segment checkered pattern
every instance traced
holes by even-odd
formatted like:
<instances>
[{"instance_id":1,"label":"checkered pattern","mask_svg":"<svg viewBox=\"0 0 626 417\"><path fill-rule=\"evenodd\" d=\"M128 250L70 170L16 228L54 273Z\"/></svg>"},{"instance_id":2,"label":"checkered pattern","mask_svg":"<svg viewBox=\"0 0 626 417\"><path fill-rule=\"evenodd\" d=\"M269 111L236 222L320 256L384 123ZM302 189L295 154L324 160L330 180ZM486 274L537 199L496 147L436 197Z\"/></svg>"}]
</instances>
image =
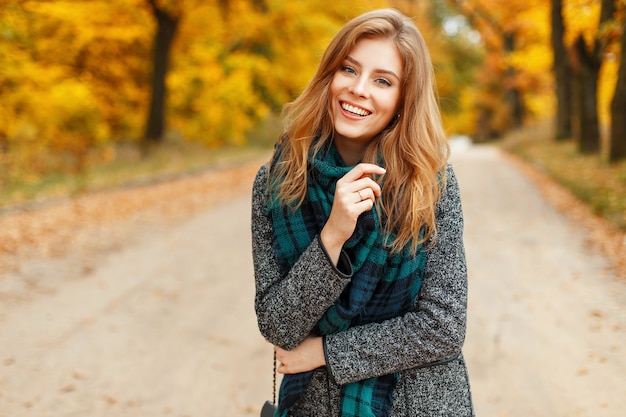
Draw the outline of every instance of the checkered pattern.
<instances>
[{"instance_id":1,"label":"checkered pattern","mask_svg":"<svg viewBox=\"0 0 626 417\"><path fill-rule=\"evenodd\" d=\"M378 212L374 208L359 217L354 233L343 247L352 263L353 276L350 283L317 324L315 331L319 336L343 331L352 326L381 321L401 315L409 309L420 288L426 257L425 251L418 249L417 255L413 255L408 248L401 253L391 254L385 244L385 235L379 226ZM282 276L286 276L290 269L319 233L329 217L333 202L336 181L353 168L346 166L332 143L327 149L320 151L315 158L310 158L306 200L298 209L270 203L275 200L270 197L268 210L274 229L273 247ZM349 384L343 388L342 417L380 417L389 415L393 391L397 380L397 374L391 374ZM292 406L306 388L312 376L312 372L284 376L281 386L276 416L285 417Z\"/></svg>"}]
</instances>

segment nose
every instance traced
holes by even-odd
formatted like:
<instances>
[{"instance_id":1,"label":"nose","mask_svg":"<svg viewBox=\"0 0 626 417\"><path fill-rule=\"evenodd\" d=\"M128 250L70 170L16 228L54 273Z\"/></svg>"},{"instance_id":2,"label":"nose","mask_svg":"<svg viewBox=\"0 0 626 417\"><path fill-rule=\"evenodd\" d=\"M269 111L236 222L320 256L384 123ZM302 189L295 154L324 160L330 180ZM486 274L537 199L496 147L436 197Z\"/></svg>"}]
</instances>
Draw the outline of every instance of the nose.
<instances>
[{"instance_id":1,"label":"nose","mask_svg":"<svg viewBox=\"0 0 626 417\"><path fill-rule=\"evenodd\" d=\"M365 77L355 77L349 88L349 92L353 95L357 97L367 97L368 93L368 90Z\"/></svg>"}]
</instances>

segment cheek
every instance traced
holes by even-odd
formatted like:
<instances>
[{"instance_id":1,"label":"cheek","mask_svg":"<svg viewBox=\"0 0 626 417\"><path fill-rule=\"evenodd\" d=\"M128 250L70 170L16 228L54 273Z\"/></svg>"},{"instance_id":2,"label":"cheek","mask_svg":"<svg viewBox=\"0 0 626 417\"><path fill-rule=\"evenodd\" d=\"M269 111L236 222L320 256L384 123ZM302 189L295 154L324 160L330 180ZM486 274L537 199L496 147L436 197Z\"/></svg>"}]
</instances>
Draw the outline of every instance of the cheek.
<instances>
[{"instance_id":1,"label":"cheek","mask_svg":"<svg viewBox=\"0 0 626 417\"><path fill-rule=\"evenodd\" d=\"M387 111L391 113L391 117L395 116L396 113L400 105L400 95L398 94L392 94L388 99L385 106Z\"/></svg>"},{"instance_id":2,"label":"cheek","mask_svg":"<svg viewBox=\"0 0 626 417\"><path fill-rule=\"evenodd\" d=\"M398 90L394 96L393 102L394 104L394 111L396 111L400 106L402 97L399 91Z\"/></svg>"}]
</instances>

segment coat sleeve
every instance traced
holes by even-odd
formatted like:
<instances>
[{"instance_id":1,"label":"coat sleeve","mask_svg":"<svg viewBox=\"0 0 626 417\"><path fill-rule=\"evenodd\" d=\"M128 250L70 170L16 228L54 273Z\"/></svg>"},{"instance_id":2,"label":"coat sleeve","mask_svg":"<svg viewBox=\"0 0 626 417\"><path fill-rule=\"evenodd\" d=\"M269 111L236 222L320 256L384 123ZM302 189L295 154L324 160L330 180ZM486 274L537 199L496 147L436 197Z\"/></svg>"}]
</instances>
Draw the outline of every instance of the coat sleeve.
<instances>
[{"instance_id":1,"label":"coat sleeve","mask_svg":"<svg viewBox=\"0 0 626 417\"><path fill-rule=\"evenodd\" d=\"M436 209L437 236L427 255L426 265L421 288L412 310L402 316L380 323L375 323L351 328L344 332L326 336L324 342L327 367L337 383L342 384L422 366L458 354L461 350L465 337L467 298L467 274L463 240L463 220L458 183L451 166L447 166L447 184Z\"/></svg>"},{"instance_id":2,"label":"coat sleeve","mask_svg":"<svg viewBox=\"0 0 626 417\"><path fill-rule=\"evenodd\" d=\"M266 192L267 166L263 166L257 174L253 187L251 220L252 234L252 250L256 289L255 298L255 310L259 329L262 335L270 342L285 349L293 349L308 336L315 325L327 309L339 296L351 279L351 267L344 253L339 262L345 266L340 270L334 266L317 236L290 270L286 277L281 278L272 245L274 232L270 219L266 213L267 199Z\"/></svg>"}]
</instances>

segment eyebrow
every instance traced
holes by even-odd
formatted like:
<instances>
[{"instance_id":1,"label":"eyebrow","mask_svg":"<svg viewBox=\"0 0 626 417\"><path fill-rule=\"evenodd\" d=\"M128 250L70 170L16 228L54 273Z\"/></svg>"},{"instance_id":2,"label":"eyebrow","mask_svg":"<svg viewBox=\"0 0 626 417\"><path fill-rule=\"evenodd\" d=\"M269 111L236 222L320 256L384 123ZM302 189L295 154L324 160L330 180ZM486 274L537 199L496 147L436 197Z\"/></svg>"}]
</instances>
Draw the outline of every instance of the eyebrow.
<instances>
[{"instance_id":1,"label":"eyebrow","mask_svg":"<svg viewBox=\"0 0 626 417\"><path fill-rule=\"evenodd\" d=\"M390 70L380 69L375 69L374 73L375 72L378 73L391 75L397 79L397 81L400 81L400 77L394 72ZM360 62L359 62L350 56L347 56L346 59L347 60L354 64L358 66L361 66Z\"/></svg>"}]
</instances>

